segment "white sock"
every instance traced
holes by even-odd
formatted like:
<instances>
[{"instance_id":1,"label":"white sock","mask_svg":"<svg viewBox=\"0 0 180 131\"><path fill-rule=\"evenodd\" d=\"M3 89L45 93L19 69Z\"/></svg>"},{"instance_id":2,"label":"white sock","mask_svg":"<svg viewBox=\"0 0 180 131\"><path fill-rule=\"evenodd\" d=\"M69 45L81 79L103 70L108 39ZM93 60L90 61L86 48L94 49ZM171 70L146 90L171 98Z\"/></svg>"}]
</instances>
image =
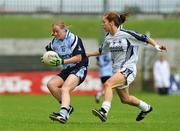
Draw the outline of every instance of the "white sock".
<instances>
[{"instance_id":1,"label":"white sock","mask_svg":"<svg viewBox=\"0 0 180 131\"><path fill-rule=\"evenodd\" d=\"M146 111L145 112L149 110L150 109L150 105L145 102L141 100L140 101L139 107L142 111Z\"/></svg>"},{"instance_id":2,"label":"white sock","mask_svg":"<svg viewBox=\"0 0 180 131\"><path fill-rule=\"evenodd\" d=\"M69 108L62 106L61 105L60 114L65 118L68 114L68 112Z\"/></svg>"},{"instance_id":3,"label":"white sock","mask_svg":"<svg viewBox=\"0 0 180 131\"><path fill-rule=\"evenodd\" d=\"M106 112L106 116L107 115L111 107L111 103L107 101L104 101L102 104L102 109L103 107Z\"/></svg>"}]
</instances>

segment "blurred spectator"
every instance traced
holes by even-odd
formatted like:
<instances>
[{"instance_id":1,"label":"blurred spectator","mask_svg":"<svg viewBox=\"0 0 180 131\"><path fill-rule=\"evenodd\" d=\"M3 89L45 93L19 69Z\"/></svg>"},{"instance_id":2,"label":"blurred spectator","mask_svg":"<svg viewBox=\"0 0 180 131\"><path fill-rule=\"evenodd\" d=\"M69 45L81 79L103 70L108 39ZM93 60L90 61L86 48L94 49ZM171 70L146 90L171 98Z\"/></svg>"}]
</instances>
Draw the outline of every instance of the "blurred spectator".
<instances>
[{"instance_id":1,"label":"blurred spectator","mask_svg":"<svg viewBox=\"0 0 180 131\"><path fill-rule=\"evenodd\" d=\"M168 62L165 58L165 57L161 55L158 60L154 63L153 68L154 82L155 88L160 95L166 95L168 94L168 90L170 86L170 67Z\"/></svg>"}]
</instances>

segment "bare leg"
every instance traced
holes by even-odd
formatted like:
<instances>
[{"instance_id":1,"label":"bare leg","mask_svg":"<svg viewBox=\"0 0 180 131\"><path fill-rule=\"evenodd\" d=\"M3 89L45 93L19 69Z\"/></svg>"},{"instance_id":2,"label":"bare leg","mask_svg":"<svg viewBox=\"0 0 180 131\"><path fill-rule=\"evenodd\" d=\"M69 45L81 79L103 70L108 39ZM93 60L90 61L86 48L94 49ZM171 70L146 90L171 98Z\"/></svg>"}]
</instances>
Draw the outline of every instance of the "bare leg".
<instances>
[{"instance_id":1,"label":"bare leg","mask_svg":"<svg viewBox=\"0 0 180 131\"><path fill-rule=\"evenodd\" d=\"M70 74L64 83L62 87L62 106L65 107L69 107L70 103L70 91L72 90L78 85L79 81L80 78L72 74L71 75Z\"/></svg>"},{"instance_id":2,"label":"bare leg","mask_svg":"<svg viewBox=\"0 0 180 131\"><path fill-rule=\"evenodd\" d=\"M99 110L95 109L92 110L93 115L94 115L100 118L103 122L107 120L107 115L111 107L111 103L113 96L113 88L117 87L118 86L124 85L126 81L125 77L119 72L116 73L105 82L104 86L105 86L104 90L105 94L104 101L102 104L101 108Z\"/></svg>"},{"instance_id":3,"label":"bare leg","mask_svg":"<svg viewBox=\"0 0 180 131\"><path fill-rule=\"evenodd\" d=\"M136 106L138 107L140 103L140 100L134 96L129 95L129 93L128 88L123 88L125 89L116 89L117 92L120 99L122 103L131 105Z\"/></svg>"},{"instance_id":4,"label":"bare leg","mask_svg":"<svg viewBox=\"0 0 180 131\"><path fill-rule=\"evenodd\" d=\"M104 101L102 104L102 109L104 109L106 113L106 115L107 115L111 107L111 103L113 96L113 88L118 87L116 86L124 85L126 80L124 76L119 72L116 73L105 82L104 86L105 86L104 90L105 94Z\"/></svg>"},{"instance_id":5,"label":"bare leg","mask_svg":"<svg viewBox=\"0 0 180 131\"><path fill-rule=\"evenodd\" d=\"M130 95L129 94L128 88L123 88L125 89L118 89L116 90L122 103L127 104L138 107L139 108L143 111L145 112L149 110L150 110L151 106L145 102L141 100L134 96Z\"/></svg>"},{"instance_id":6,"label":"bare leg","mask_svg":"<svg viewBox=\"0 0 180 131\"><path fill-rule=\"evenodd\" d=\"M48 88L51 93L55 98L58 102L61 101L61 87L64 82L64 81L61 77L57 76L54 77L50 80L49 81L47 85Z\"/></svg>"},{"instance_id":7,"label":"bare leg","mask_svg":"<svg viewBox=\"0 0 180 131\"><path fill-rule=\"evenodd\" d=\"M120 73L118 72L111 77L111 78L106 81L104 85L105 87L105 101L111 102L112 101L113 93L113 88L118 87L116 86L124 85L126 81L125 77Z\"/></svg>"}]
</instances>

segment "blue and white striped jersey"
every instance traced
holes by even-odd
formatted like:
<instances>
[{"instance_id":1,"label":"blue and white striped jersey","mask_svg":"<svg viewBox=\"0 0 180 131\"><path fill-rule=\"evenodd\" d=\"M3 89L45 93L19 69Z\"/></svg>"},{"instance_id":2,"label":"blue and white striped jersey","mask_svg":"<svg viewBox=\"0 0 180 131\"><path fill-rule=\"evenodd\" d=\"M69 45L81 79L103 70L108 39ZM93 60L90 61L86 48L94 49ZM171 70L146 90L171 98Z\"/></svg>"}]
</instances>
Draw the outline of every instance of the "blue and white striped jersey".
<instances>
[{"instance_id":1,"label":"blue and white striped jersey","mask_svg":"<svg viewBox=\"0 0 180 131\"><path fill-rule=\"evenodd\" d=\"M72 57L76 55L81 54L82 56L82 61L78 63L72 64L65 64L63 65L63 69L66 69L77 66L88 66L88 57L86 55L84 47L82 42L80 38L72 33L68 30L67 29L66 35L64 40L62 41L54 37L52 41L46 46L46 50L52 50L58 53L59 56L65 59Z\"/></svg>"},{"instance_id":2,"label":"blue and white striped jersey","mask_svg":"<svg viewBox=\"0 0 180 131\"><path fill-rule=\"evenodd\" d=\"M138 59L139 45L143 45L147 44L147 39L149 38L145 35L136 33L137 32L122 29L118 29L118 31L113 36L110 34L107 35L104 42L99 49L102 54L109 52L111 52L112 56L113 66L113 73L117 72L118 71L123 71L127 69L131 70L135 77L137 69L136 68L137 61Z\"/></svg>"},{"instance_id":3,"label":"blue and white striped jersey","mask_svg":"<svg viewBox=\"0 0 180 131\"><path fill-rule=\"evenodd\" d=\"M100 77L112 76L112 64L111 53L109 52L110 53L103 54L99 56L98 55L97 61L98 59L99 65Z\"/></svg>"}]
</instances>

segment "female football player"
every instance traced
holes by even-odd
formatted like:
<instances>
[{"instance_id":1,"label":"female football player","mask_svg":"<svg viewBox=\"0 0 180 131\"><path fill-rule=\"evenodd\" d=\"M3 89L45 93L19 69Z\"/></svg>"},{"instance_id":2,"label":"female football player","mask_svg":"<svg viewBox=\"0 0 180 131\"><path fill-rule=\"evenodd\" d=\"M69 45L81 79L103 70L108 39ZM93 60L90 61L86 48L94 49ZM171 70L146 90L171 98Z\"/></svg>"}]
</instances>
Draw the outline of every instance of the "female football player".
<instances>
[{"instance_id":1,"label":"female football player","mask_svg":"<svg viewBox=\"0 0 180 131\"><path fill-rule=\"evenodd\" d=\"M57 66L61 64L63 65L63 70L62 68L61 73L58 74L48 81L47 86L52 95L61 103L61 107L59 112L50 114L50 119L58 121L62 123L66 123L69 117L73 110L73 108L70 104L70 92L77 86L83 82L87 74L88 58L86 55L84 47L81 39L76 35L70 32L65 24L62 20L61 20L54 22L52 25L52 34L53 38L51 42L45 47L47 51L51 50L56 52L61 57L54 58L51 62Z\"/></svg>"},{"instance_id":2,"label":"female football player","mask_svg":"<svg viewBox=\"0 0 180 131\"><path fill-rule=\"evenodd\" d=\"M115 88L119 96L122 103L131 105L140 108L141 110L136 119L136 121L139 121L143 119L148 113L152 111L152 106L141 100L129 94L129 84L130 84L134 81L136 74L137 71L136 66L138 58L138 53L139 45L144 45L149 44L159 51L166 50L166 48L164 45L160 45L154 40L153 39L141 34L136 33L136 32L123 29L120 28L123 23L125 22L127 14L122 14L120 15L114 12L108 12L103 15L102 20L102 25L104 29L108 33L105 38L104 42L99 50L94 52L87 53L88 56L96 56L100 54L103 54L107 52L111 52L112 56L113 66L113 74L105 83L105 96L104 101L100 109L93 109L92 112L95 116L99 117L102 121L106 121L108 113L111 107L111 102L113 97L113 93L112 89Z\"/></svg>"}]
</instances>

